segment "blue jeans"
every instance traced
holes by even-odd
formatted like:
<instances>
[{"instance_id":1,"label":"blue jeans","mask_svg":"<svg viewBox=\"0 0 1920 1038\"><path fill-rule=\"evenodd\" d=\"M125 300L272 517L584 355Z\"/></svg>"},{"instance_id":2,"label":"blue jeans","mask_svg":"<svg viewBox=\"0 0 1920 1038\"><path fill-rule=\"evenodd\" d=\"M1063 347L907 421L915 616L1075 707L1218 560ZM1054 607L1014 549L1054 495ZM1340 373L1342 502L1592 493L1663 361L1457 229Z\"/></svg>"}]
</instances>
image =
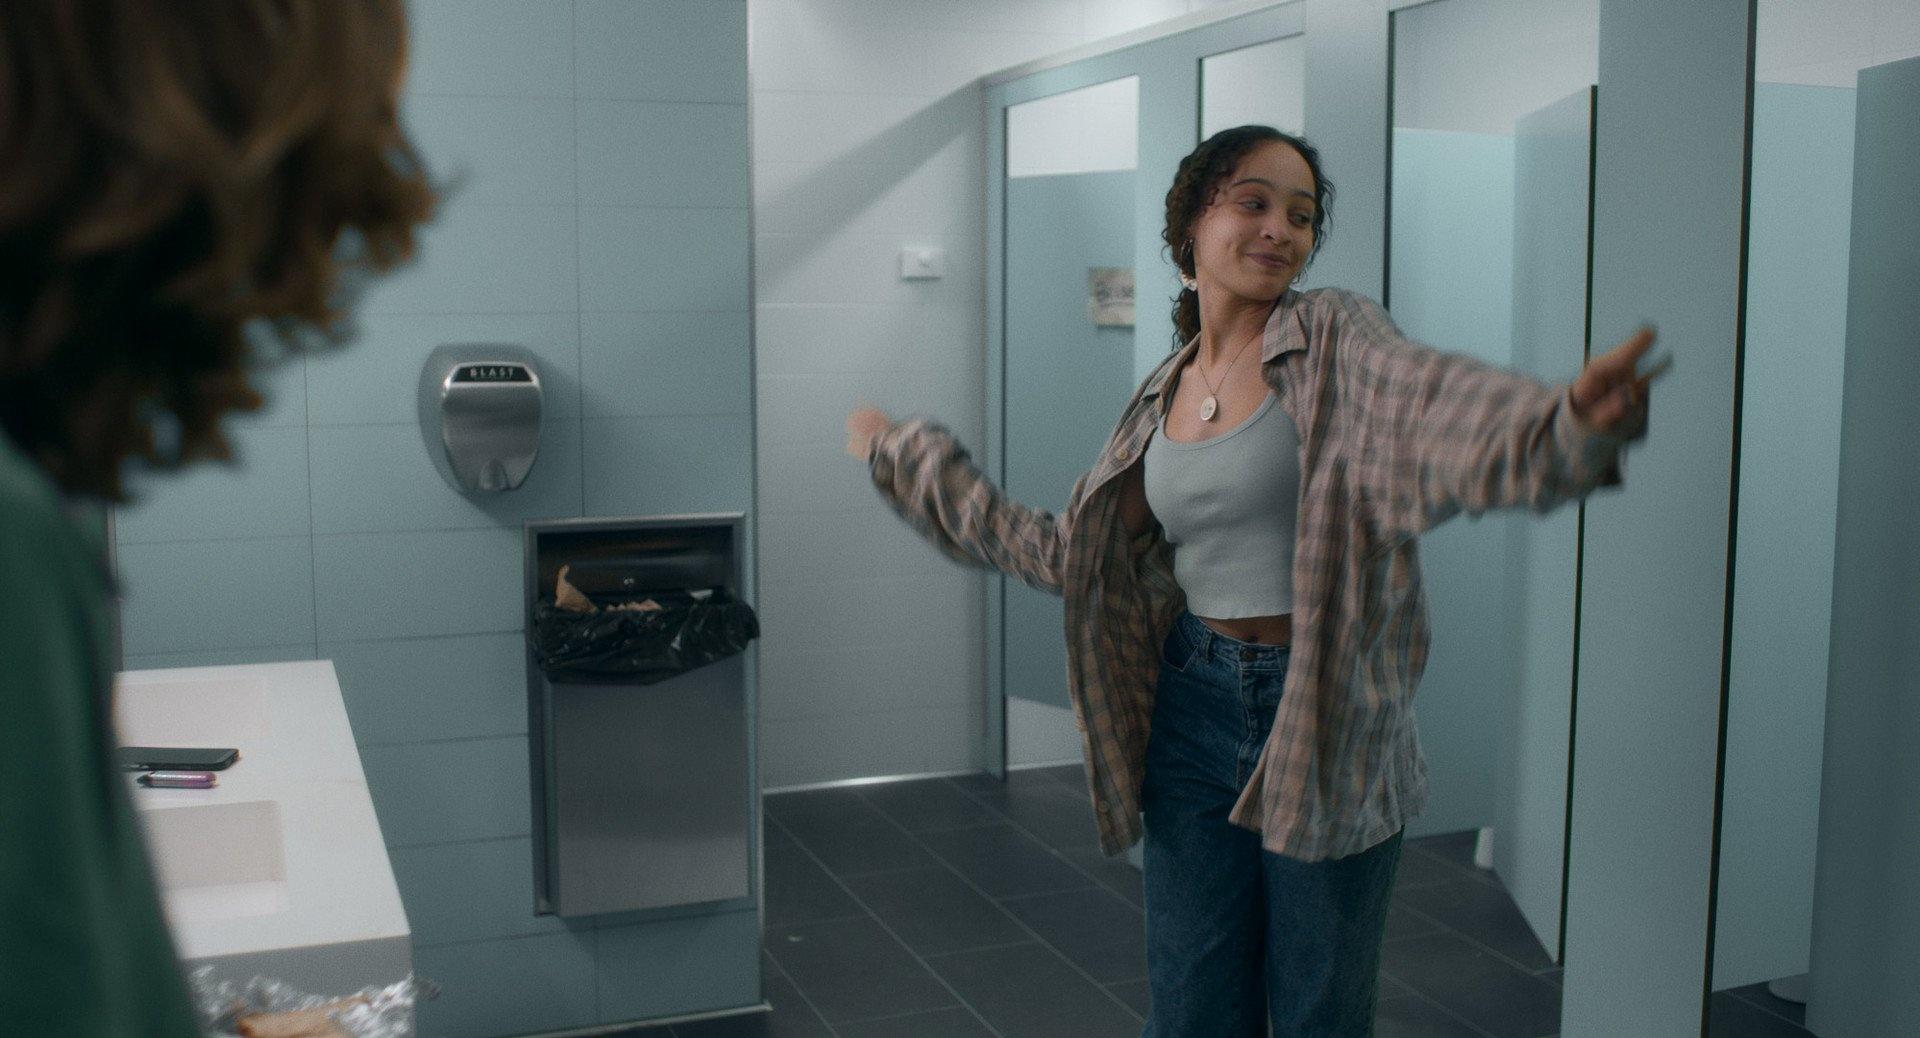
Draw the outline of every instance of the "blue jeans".
<instances>
[{"instance_id":1,"label":"blue jeans","mask_svg":"<svg viewBox=\"0 0 1920 1038\"><path fill-rule=\"evenodd\" d=\"M1261 1038L1270 1022L1275 1037L1368 1035L1372 1032L1379 954L1403 834L1350 857L1310 863L1264 851L1258 834L1226 820L1261 753L1283 691L1290 648L1249 643L1218 634L1184 611L1164 642L1142 792L1145 827L1144 884L1151 1011L1143 1038Z\"/></svg>"}]
</instances>

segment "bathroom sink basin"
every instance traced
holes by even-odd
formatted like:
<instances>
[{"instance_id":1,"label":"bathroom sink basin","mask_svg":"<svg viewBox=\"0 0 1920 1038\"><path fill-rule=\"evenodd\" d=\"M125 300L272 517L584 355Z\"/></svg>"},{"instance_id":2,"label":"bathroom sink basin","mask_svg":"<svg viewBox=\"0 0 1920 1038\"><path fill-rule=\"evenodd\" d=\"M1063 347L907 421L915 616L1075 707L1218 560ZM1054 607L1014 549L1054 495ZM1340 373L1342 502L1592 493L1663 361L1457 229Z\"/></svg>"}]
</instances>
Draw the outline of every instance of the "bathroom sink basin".
<instances>
[{"instance_id":1,"label":"bathroom sink basin","mask_svg":"<svg viewBox=\"0 0 1920 1038\"><path fill-rule=\"evenodd\" d=\"M271 801L255 800L242 802L156 808L139 812L153 853L158 881L170 916L208 921L283 913L289 908L284 835L279 805Z\"/></svg>"},{"instance_id":2,"label":"bathroom sink basin","mask_svg":"<svg viewBox=\"0 0 1920 1038\"><path fill-rule=\"evenodd\" d=\"M338 995L398 981L411 970L410 934L333 667L326 660L123 672L116 679L116 733L122 745L235 748L239 755L210 788L146 788L125 776L147 839L175 946L188 967L211 967L216 978L243 983L253 976L279 980L308 993Z\"/></svg>"}]
</instances>

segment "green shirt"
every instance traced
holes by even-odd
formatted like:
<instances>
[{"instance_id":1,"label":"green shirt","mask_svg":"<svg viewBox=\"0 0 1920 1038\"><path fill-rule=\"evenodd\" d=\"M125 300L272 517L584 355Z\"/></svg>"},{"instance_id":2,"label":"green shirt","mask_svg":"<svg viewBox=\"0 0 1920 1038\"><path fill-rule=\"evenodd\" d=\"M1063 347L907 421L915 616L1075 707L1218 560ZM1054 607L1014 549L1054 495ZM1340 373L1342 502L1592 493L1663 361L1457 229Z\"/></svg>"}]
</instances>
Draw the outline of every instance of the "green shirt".
<instances>
[{"instance_id":1,"label":"green shirt","mask_svg":"<svg viewBox=\"0 0 1920 1038\"><path fill-rule=\"evenodd\" d=\"M109 582L101 543L64 509L60 494L46 474L0 434L0 1033L11 1035L193 1036L199 1035L123 776L111 764Z\"/></svg>"}]
</instances>

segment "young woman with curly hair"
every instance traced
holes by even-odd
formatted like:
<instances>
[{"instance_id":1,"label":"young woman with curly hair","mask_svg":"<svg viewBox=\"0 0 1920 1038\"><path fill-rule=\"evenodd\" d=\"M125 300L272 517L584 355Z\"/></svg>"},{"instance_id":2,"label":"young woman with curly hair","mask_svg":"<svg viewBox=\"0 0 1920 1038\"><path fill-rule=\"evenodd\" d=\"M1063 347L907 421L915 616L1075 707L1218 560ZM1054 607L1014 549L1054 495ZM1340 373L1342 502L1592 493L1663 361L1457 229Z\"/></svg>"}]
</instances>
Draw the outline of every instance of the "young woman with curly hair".
<instances>
[{"instance_id":1,"label":"young woman with curly hair","mask_svg":"<svg viewBox=\"0 0 1920 1038\"><path fill-rule=\"evenodd\" d=\"M247 378L257 344L296 349L328 338L340 316L341 277L350 269L384 270L409 256L433 195L396 118L407 34L402 0L9 0L0 20L0 710L0 1031L7 1034L198 1035L123 779L110 765L110 588L97 528L80 517L90 503L120 500L128 460L166 469L230 453L219 424L224 414L261 405Z\"/></svg>"},{"instance_id":2,"label":"young woman with curly hair","mask_svg":"<svg viewBox=\"0 0 1920 1038\"><path fill-rule=\"evenodd\" d=\"M1644 433L1650 377L1634 372L1653 335L1643 330L1559 388L1404 339L1377 303L1345 290L1292 288L1325 239L1333 190L1308 142L1268 127L1245 126L1216 133L1182 161L1167 196L1164 238L1185 287L1175 303L1176 349L1136 389L1106 447L1058 517L1004 498L940 425L863 409L848 416L849 452L866 460L881 495L918 531L953 558L996 568L1065 599L1069 685L1103 849L1115 855L1143 836L1151 1038L1227 1038L1371 1033L1380 945L1404 826L1424 805L1427 778L1410 707L1429 644L1416 537L1451 515L1522 506L1542 511L1618 481L1622 445Z\"/></svg>"}]
</instances>

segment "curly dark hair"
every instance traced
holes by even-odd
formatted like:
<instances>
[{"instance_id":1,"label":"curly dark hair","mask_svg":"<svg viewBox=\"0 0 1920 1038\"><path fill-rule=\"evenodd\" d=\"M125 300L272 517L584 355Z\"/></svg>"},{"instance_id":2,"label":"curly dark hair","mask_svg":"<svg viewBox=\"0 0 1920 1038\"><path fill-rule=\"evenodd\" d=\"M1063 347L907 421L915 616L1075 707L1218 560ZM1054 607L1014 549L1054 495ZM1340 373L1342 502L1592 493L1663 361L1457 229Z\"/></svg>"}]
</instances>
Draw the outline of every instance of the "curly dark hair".
<instances>
[{"instance_id":1,"label":"curly dark hair","mask_svg":"<svg viewBox=\"0 0 1920 1038\"><path fill-rule=\"evenodd\" d=\"M1195 274L1191 243L1193 222L1213 201L1223 182L1249 153L1262 144L1277 141L1290 146L1302 156L1314 178L1316 204L1311 223L1314 241L1304 269L1320 251L1328 232L1334 187L1324 174L1318 151L1305 139L1265 125L1246 125L1219 131L1200 144L1181 161L1166 197L1166 221L1162 236L1179 271L1190 278ZM1175 298L1173 312L1175 326L1174 349L1180 348L1200 332L1198 294L1185 288Z\"/></svg>"},{"instance_id":2,"label":"curly dark hair","mask_svg":"<svg viewBox=\"0 0 1920 1038\"><path fill-rule=\"evenodd\" d=\"M225 412L258 408L261 398L248 384L250 324L272 330L290 352L337 336L341 276L352 268L384 270L409 258L435 200L421 161L398 124L397 103L406 60L405 0L9 0L0 22L0 428L66 492L121 500L121 464L136 455L164 468L231 453L218 423Z\"/></svg>"}]
</instances>

